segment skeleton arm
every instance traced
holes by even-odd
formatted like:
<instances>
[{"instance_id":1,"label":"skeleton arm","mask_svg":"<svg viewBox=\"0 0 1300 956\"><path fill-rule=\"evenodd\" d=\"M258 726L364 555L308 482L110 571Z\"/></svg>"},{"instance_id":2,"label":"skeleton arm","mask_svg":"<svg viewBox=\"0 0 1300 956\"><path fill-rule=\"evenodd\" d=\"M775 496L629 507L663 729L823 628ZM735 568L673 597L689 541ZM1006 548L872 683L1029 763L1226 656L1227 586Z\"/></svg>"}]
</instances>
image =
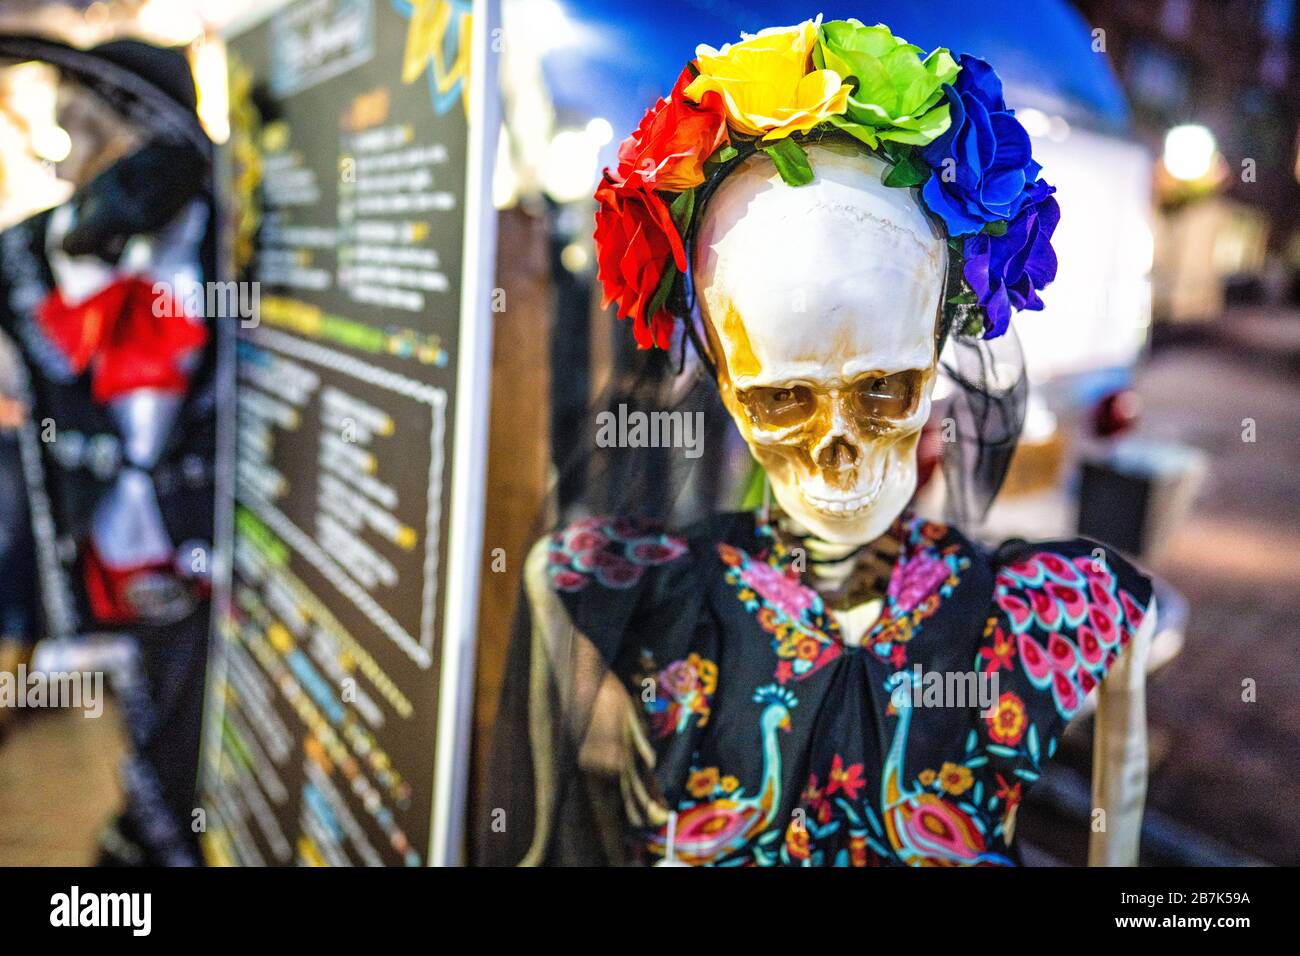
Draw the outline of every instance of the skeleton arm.
<instances>
[{"instance_id":1,"label":"skeleton arm","mask_svg":"<svg viewBox=\"0 0 1300 956\"><path fill-rule=\"evenodd\" d=\"M531 866L543 863L551 837L550 826L563 780L555 779L552 749L556 733L574 735L579 745L577 763L584 771L621 780L625 801L638 797L642 815L661 822L638 780L633 779L631 755L635 752L649 765L654 761L647 742L636 733L635 714L627 693L614 674L599 665L597 649L574 627L558 593L551 586L547 577L548 537L543 537L531 548L523 570L526 596L531 614L531 639L528 731L533 752L534 792L536 826L531 848L519 865ZM628 806L630 818L638 823L641 819ZM554 721L564 721L565 727L554 727ZM555 705L557 698L564 703L558 710Z\"/></svg>"},{"instance_id":2,"label":"skeleton arm","mask_svg":"<svg viewBox=\"0 0 1300 956\"><path fill-rule=\"evenodd\" d=\"M1099 688L1094 733L1092 799L1094 821L1089 843L1088 862L1090 866L1133 866L1138 864L1141 826L1147 779L1147 743L1145 705L1145 682L1146 662L1157 619L1157 609L1154 598L1126 653L1122 655Z\"/></svg>"}]
</instances>

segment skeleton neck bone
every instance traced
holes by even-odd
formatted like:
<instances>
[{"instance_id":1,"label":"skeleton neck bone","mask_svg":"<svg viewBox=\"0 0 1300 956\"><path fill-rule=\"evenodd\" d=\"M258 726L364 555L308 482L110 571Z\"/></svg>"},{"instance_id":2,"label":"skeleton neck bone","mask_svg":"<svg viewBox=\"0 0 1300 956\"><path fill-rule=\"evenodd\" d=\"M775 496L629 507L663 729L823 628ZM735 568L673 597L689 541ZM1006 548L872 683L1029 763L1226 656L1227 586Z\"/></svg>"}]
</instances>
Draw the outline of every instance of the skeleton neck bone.
<instances>
[{"instance_id":1,"label":"skeleton neck bone","mask_svg":"<svg viewBox=\"0 0 1300 956\"><path fill-rule=\"evenodd\" d=\"M786 546L801 548L807 556L808 583L816 590L839 620L842 614L853 614L866 605L877 605L866 626L873 623L900 550L896 525L875 540L858 545L850 545L826 542L804 528L794 519L777 508L772 519L773 528Z\"/></svg>"}]
</instances>

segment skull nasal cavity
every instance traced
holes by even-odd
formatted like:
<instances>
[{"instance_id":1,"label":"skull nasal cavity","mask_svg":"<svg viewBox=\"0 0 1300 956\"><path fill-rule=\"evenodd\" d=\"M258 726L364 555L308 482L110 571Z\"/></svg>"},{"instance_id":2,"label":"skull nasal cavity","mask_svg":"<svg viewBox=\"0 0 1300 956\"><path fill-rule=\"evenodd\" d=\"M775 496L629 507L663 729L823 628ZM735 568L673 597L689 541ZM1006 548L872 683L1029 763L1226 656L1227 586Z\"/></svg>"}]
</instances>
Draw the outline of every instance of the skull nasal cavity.
<instances>
[{"instance_id":1,"label":"skull nasal cavity","mask_svg":"<svg viewBox=\"0 0 1300 956\"><path fill-rule=\"evenodd\" d=\"M852 444L842 437L836 436L820 450L817 457L819 466L829 470L841 470L855 465L859 455L857 448Z\"/></svg>"}]
</instances>

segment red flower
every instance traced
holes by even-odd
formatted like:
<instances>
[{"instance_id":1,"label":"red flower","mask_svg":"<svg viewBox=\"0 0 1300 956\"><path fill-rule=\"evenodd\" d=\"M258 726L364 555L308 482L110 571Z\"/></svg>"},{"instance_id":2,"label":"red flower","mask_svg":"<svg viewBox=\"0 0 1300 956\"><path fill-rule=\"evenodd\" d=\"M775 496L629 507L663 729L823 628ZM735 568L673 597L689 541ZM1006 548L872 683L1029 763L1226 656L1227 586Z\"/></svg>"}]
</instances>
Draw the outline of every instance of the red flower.
<instances>
[{"instance_id":1,"label":"red flower","mask_svg":"<svg viewBox=\"0 0 1300 956\"><path fill-rule=\"evenodd\" d=\"M996 795L1004 801L1005 807L1004 814L1008 813L1018 805L1022 797L1021 783L1017 782L1013 785L1008 783L1000 773L994 774L999 786Z\"/></svg>"},{"instance_id":2,"label":"red flower","mask_svg":"<svg viewBox=\"0 0 1300 956\"><path fill-rule=\"evenodd\" d=\"M851 799L858 799L858 789L864 786L866 782L863 774L864 766L861 762L845 768L841 758L838 754L834 756L825 793L829 795L841 789Z\"/></svg>"},{"instance_id":3,"label":"red flower","mask_svg":"<svg viewBox=\"0 0 1300 956\"><path fill-rule=\"evenodd\" d=\"M685 98L684 91L694 78L687 67L682 72L668 100L661 99L646 113L637 129L620 146L616 179L649 189L681 192L695 187L704 181L703 163L717 149L728 142L725 108L720 94L716 92L705 93L698 106Z\"/></svg>"},{"instance_id":4,"label":"red flower","mask_svg":"<svg viewBox=\"0 0 1300 956\"><path fill-rule=\"evenodd\" d=\"M637 346L668 348L674 321L666 308L649 309L671 263L682 273L687 267L684 246L666 202L657 191L680 193L704 182L703 162L718 148L728 141L725 111L720 94L706 94L698 105L686 100L683 91L693 78L688 68L680 76L669 99L660 101L646 113L637 130L620 145L617 171L606 170L595 196L597 203L595 239L599 278L603 291L602 307L616 302L618 316L632 319Z\"/></svg>"},{"instance_id":5,"label":"red flower","mask_svg":"<svg viewBox=\"0 0 1300 956\"><path fill-rule=\"evenodd\" d=\"M681 272L687 268L684 246L667 206L655 192L616 182L607 170L594 196L598 204L594 237L597 254L598 276L603 288L602 308L616 302L618 317L632 318L635 337L639 348L669 348L673 319L668 309L660 308L652 315L647 315L648 307L671 261Z\"/></svg>"},{"instance_id":6,"label":"red flower","mask_svg":"<svg viewBox=\"0 0 1300 956\"><path fill-rule=\"evenodd\" d=\"M825 794L818 786L818 780L816 774L811 774L800 799L806 805L807 809L815 815L819 823L824 825L830 821L833 811L832 807Z\"/></svg>"},{"instance_id":7,"label":"red flower","mask_svg":"<svg viewBox=\"0 0 1300 956\"><path fill-rule=\"evenodd\" d=\"M1002 668L1011 669L1016 649L1016 643L1013 637L1007 634L1001 627L994 624L992 635L992 644L981 649L980 654L988 663L984 671L991 673Z\"/></svg>"},{"instance_id":8,"label":"red flower","mask_svg":"<svg viewBox=\"0 0 1300 956\"><path fill-rule=\"evenodd\" d=\"M1013 692L1008 691L1001 695L995 713L986 717L990 736L996 743L1014 746L1021 740L1028 726L1028 717L1026 708L1022 700Z\"/></svg>"}]
</instances>

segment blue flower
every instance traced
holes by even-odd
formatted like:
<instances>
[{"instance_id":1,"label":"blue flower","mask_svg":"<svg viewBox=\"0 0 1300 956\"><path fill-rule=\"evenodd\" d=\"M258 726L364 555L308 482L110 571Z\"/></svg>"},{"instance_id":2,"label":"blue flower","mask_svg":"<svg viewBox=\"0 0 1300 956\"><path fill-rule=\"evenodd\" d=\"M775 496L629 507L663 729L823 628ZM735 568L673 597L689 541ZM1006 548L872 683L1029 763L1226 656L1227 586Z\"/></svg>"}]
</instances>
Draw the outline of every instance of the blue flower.
<instances>
[{"instance_id":1,"label":"blue flower","mask_svg":"<svg viewBox=\"0 0 1300 956\"><path fill-rule=\"evenodd\" d=\"M951 123L949 129L920 152L933 172L921 191L926 205L943 220L951 237L979 233L987 223L1014 220L1028 199L1027 188L1037 180L1041 167L1032 159L1029 135L1004 102L1001 79L985 61L963 54L955 84L944 88L950 105Z\"/></svg>"},{"instance_id":2,"label":"blue flower","mask_svg":"<svg viewBox=\"0 0 1300 956\"><path fill-rule=\"evenodd\" d=\"M965 239L963 273L987 316L984 338L996 338L1006 331L1013 310L1042 310L1043 304L1037 293L1056 277L1057 258L1050 241L1060 218L1059 207L1053 195L1055 188L1039 180L1025 190L1026 201L1019 214L1009 225L1004 235L978 234Z\"/></svg>"}]
</instances>

